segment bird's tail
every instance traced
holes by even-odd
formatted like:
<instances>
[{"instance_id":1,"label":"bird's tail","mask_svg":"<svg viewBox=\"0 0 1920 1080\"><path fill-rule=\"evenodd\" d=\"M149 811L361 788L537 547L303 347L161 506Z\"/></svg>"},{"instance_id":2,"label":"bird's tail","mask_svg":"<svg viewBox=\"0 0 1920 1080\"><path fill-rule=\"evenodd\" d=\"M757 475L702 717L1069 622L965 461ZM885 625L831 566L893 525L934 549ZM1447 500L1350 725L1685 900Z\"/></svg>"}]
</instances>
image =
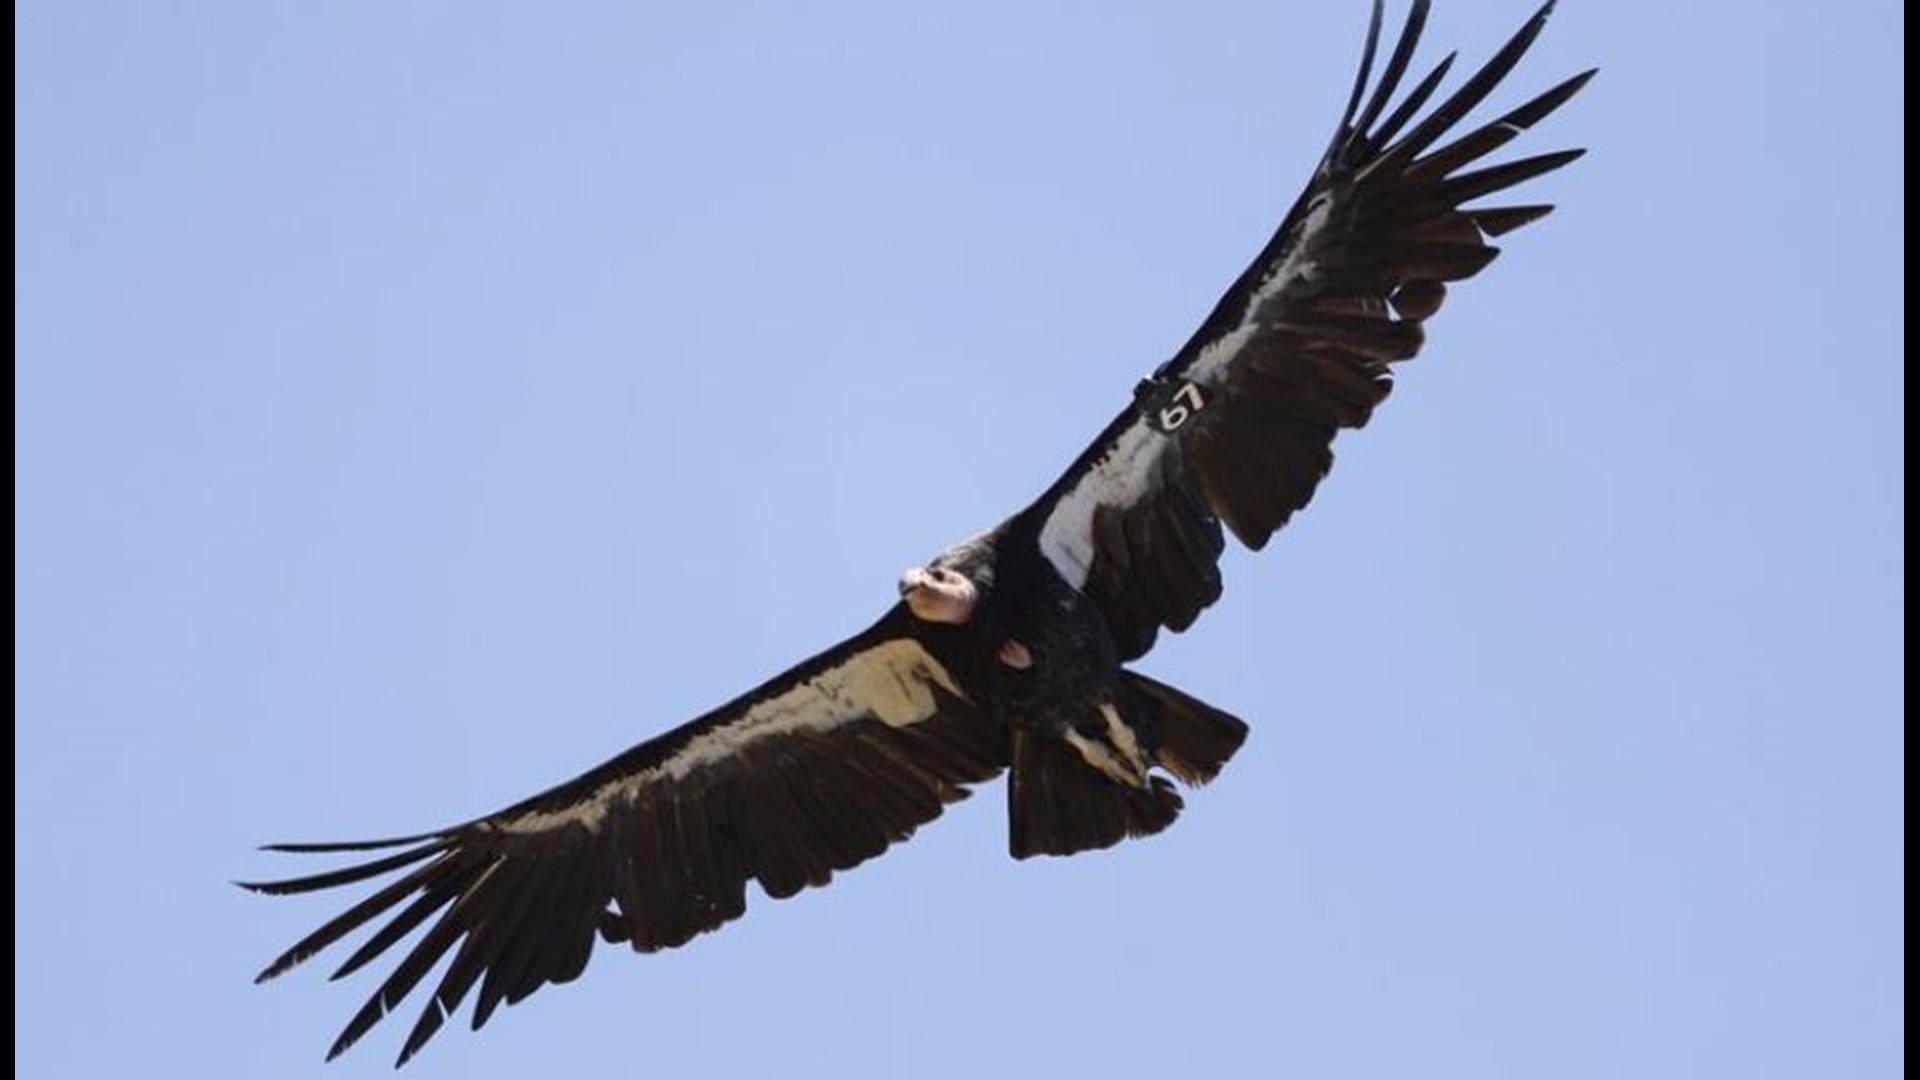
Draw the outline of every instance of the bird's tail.
<instances>
[{"instance_id":1,"label":"bird's tail","mask_svg":"<svg viewBox=\"0 0 1920 1080\"><path fill-rule=\"evenodd\" d=\"M1133 672L1123 672L1116 701L1099 708L1102 722L1094 735L1072 729L1055 736L1015 727L1011 734L1009 794L1010 848L1015 859L1041 854L1064 855L1111 846L1124 839L1155 834L1173 823L1184 803L1173 783L1150 770L1160 767L1188 786L1198 786L1212 779L1244 741L1248 730L1243 722L1180 691Z\"/></svg>"}]
</instances>

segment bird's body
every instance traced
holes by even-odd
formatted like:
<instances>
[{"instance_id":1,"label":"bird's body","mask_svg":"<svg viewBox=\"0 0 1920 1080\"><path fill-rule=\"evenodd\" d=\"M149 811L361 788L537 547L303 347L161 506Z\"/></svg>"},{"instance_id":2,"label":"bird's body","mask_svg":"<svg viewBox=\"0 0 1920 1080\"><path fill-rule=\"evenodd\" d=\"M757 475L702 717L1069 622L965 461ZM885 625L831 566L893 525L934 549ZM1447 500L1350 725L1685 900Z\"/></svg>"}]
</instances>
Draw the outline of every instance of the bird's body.
<instances>
[{"instance_id":1,"label":"bird's body","mask_svg":"<svg viewBox=\"0 0 1920 1080\"><path fill-rule=\"evenodd\" d=\"M1189 701L1158 700L1138 687L1146 680L1124 669L1107 620L1089 596L1069 582L1042 552L1036 520L1023 515L944 552L929 565L932 572L957 575L971 598L957 620L914 618L911 630L1008 748L1010 849L1015 857L1071 854L1158 831L1171 823L1183 804L1170 782L1150 771L1157 765L1195 784L1213 776L1245 738L1246 728L1238 719ZM916 571L903 582L912 613L915 585Z\"/></svg>"},{"instance_id":2,"label":"bird's body","mask_svg":"<svg viewBox=\"0 0 1920 1080\"><path fill-rule=\"evenodd\" d=\"M1548 206L1465 207L1466 203L1553 170L1579 155L1569 150L1476 169L1470 167L1561 106L1593 73L1576 76L1449 142L1440 142L1511 70L1545 23L1545 8L1462 87L1426 111L1453 57L1393 102L1425 22L1427 0L1416 0L1377 84L1367 93L1383 14L1376 2L1359 80L1319 169L1278 230L1181 351L1141 382L1115 419L1040 497L997 527L951 548L900 578L901 599L869 628L699 718L651 738L574 779L493 814L428 834L362 843L275 846L297 852L401 850L337 870L248 886L266 893L299 893L399 875L279 956L259 978L276 976L364 926L378 926L338 973L356 970L425 927L332 1047L337 1055L398 1005L443 959L448 963L400 1053L404 1063L476 989L475 1028L499 1006L580 975L598 939L649 951L679 945L744 913L749 881L776 899L819 884L906 838L974 786L1006 771L1012 855L1080 853L1165 829L1183 809L1174 781L1191 787L1213 779L1248 735L1241 720L1132 669L1163 629L1181 631L1220 596L1226 532L1257 551L1309 499L1331 463L1334 434L1364 424L1390 388L1389 365L1413 356L1450 283L1474 275L1498 253L1489 240L1547 214Z\"/></svg>"},{"instance_id":3,"label":"bird's body","mask_svg":"<svg viewBox=\"0 0 1920 1080\"><path fill-rule=\"evenodd\" d=\"M1038 733L1060 731L1085 704L1107 690L1117 677L1119 662L1105 621L1084 593L1070 586L1041 556L1032 529L1017 520L948 550L933 562L965 577L978 592L979 600L966 621L949 632L928 635L928 648L958 673L975 700L988 707L1010 725ZM1017 662L1008 662L1007 652L1014 652Z\"/></svg>"}]
</instances>

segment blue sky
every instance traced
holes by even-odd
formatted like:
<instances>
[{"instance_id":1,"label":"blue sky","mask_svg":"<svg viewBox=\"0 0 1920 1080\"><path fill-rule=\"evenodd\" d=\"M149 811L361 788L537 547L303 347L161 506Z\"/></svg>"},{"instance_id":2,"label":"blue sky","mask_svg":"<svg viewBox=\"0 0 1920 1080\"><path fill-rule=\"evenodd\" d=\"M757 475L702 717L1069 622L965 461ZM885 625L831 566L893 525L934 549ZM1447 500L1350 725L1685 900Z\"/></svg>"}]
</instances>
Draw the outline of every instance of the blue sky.
<instances>
[{"instance_id":1,"label":"blue sky","mask_svg":"<svg viewBox=\"0 0 1920 1080\"><path fill-rule=\"evenodd\" d=\"M250 975L340 901L251 897L227 883L304 867L256 844L417 831L495 809L689 717L865 624L892 600L894 574L1035 496L1200 320L1303 184L1343 102L1366 18L1363 4L1028 5L28 3L16 7L16 1068L25 1076L332 1077L385 1074L404 1028L391 1022L333 1067L320 1055L373 982L325 983L323 963L258 989ZM1562 207L1453 298L1372 426L1347 437L1316 503L1260 555L1230 554L1225 600L1142 667L1250 720L1251 742L1169 833L1095 856L1013 864L996 784L882 859L669 955L600 952L582 980L500 1013L480 1036L449 1029L408 1071L413 1077L544 1077L561 1068L641 1075L1519 1077L1891 1077L1900 1071L1903 927L1903 16L1899 4L1569 3L1496 105L1598 64L1602 77L1521 148L1591 147L1590 157L1527 191ZM1529 14L1524 3L1440 2L1424 55L1486 56Z\"/></svg>"}]
</instances>

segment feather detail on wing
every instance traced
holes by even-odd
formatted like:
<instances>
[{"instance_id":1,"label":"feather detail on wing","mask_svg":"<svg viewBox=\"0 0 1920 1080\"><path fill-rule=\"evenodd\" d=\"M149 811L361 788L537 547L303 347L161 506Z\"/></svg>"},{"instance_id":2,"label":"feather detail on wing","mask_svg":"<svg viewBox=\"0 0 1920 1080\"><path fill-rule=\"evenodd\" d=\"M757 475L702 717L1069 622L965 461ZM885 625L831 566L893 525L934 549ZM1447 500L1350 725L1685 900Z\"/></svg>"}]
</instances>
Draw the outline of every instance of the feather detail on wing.
<instances>
[{"instance_id":1,"label":"feather detail on wing","mask_svg":"<svg viewBox=\"0 0 1920 1080\"><path fill-rule=\"evenodd\" d=\"M1451 54L1393 106L1426 19L1428 2L1417 0L1371 94L1367 94L1383 13L1376 1L1361 67L1346 112L1314 177L1265 248L1233 285L1180 353L1139 385L1133 402L1027 513L1037 516L1042 551L1068 582L1086 591L1103 610L1124 660L1145 653L1161 627L1182 631L1220 595L1221 524L1256 551L1307 502L1332 463L1331 443L1339 429L1362 427L1391 387L1390 365L1414 356L1423 342L1422 323L1442 306L1448 283L1473 276L1498 254L1489 240L1549 213L1545 204L1466 209L1464 204L1558 168L1582 154L1567 150L1469 171L1470 167L1558 108L1592 78L1592 70L1573 77L1483 126L1435 147L1511 71L1539 33L1553 5L1544 7L1479 71L1422 117L1452 62Z\"/></svg>"},{"instance_id":2,"label":"feather detail on wing","mask_svg":"<svg viewBox=\"0 0 1920 1080\"><path fill-rule=\"evenodd\" d=\"M414 930L427 927L334 1043L329 1058L343 1052L400 1003L444 957L453 956L400 1052L401 1064L420 1049L478 984L472 1026L479 1029L500 1003L516 1003L546 984L568 982L582 973L597 936L647 952L677 946L744 913L749 878L776 899L792 895L883 852L1005 767L1005 734L964 699L948 673L911 634L911 621L897 608L875 627L701 718L629 750L584 775L491 816L437 833L365 843L276 845L268 850L295 852L403 850L339 870L245 886L271 895L311 892L407 871L288 949L259 975L261 981L280 975L363 926L378 927L333 976L339 979L377 958Z\"/></svg>"}]
</instances>

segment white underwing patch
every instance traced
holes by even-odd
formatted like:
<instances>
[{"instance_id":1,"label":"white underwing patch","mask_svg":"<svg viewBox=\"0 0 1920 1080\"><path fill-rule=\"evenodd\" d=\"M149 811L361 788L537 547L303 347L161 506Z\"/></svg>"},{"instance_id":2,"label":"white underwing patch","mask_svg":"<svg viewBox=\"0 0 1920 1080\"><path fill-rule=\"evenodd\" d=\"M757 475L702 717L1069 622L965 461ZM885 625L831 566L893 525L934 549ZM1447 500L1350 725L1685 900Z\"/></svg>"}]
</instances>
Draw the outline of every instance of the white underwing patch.
<instances>
[{"instance_id":1,"label":"white underwing patch","mask_svg":"<svg viewBox=\"0 0 1920 1080\"><path fill-rule=\"evenodd\" d=\"M1336 193L1329 189L1322 192L1311 201L1303 222L1295 234L1295 240L1279 264L1264 278L1249 300L1242 319L1242 330L1256 322L1263 308L1295 282L1312 279L1315 268L1311 256L1332 213Z\"/></svg>"},{"instance_id":2,"label":"white underwing patch","mask_svg":"<svg viewBox=\"0 0 1920 1080\"><path fill-rule=\"evenodd\" d=\"M1042 529L1039 540L1041 550L1064 580L1076 590L1084 585L1093 561L1092 519L1096 508L1101 505L1130 505L1143 497L1153 488L1155 467L1165 439L1141 419L1125 429L1110 449L1057 502Z\"/></svg>"},{"instance_id":3,"label":"white underwing patch","mask_svg":"<svg viewBox=\"0 0 1920 1080\"><path fill-rule=\"evenodd\" d=\"M1222 382L1227 369L1260 328L1259 323L1245 323L1210 343L1202 349L1189 373L1197 382L1209 387L1217 386Z\"/></svg>"},{"instance_id":4,"label":"white underwing patch","mask_svg":"<svg viewBox=\"0 0 1920 1080\"><path fill-rule=\"evenodd\" d=\"M1043 553L1065 581L1076 590L1084 586L1094 558L1092 524L1096 510L1103 505L1125 507L1139 502L1154 490L1158 482L1159 462L1170 435L1156 430L1148 419L1138 418L1056 503L1041 531L1039 542ZM1250 324L1235 329L1204 347L1186 374L1194 388L1191 399L1204 405L1206 399L1200 387L1213 388L1223 381L1226 369L1260 328Z\"/></svg>"},{"instance_id":5,"label":"white underwing patch","mask_svg":"<svg viewBox=\"0 0 1920 1080\"><path fill-rule=\"evenodd\" d=\"M871 718L897 728L929 720L937 710L936 686L958 697L959 692L949 673L914 640L901 638L861 650L840 663L774 695L754 701L746 710L692 737L679 751L657 766L606 783L580 801L562 809L527 813L497 824L503 832L534 833L574 823L596 830L610 810L657 782L679 782L700 769L737 754L744 747L773 736L804 732L824 733L856 720Z\"/></svg>"}]
</instances>

